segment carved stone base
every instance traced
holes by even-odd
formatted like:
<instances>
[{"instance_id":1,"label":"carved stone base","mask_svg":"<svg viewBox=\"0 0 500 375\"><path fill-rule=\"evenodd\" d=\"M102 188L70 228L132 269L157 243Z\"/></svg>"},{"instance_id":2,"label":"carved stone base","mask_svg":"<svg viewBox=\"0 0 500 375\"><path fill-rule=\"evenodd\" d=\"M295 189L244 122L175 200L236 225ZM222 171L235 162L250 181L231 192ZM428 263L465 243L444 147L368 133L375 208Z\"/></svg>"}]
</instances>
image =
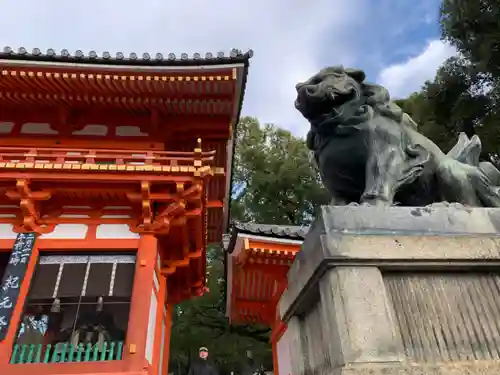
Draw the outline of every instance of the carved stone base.
<instances>
[{"instance_id":1,"label":"carved stone base","mask_svg":"<svg viewBox=\"0 0 500 375\"><path fill-rule=\"evenodd\" d=\"M279 305L281 317L288 325L286 336L289 344L293 375L326 374L492 374L500 371L500 209L455 207L391 208L324 206L309 233L288 275L289 287L282 296Z\"/></svg>"}]
</instances>

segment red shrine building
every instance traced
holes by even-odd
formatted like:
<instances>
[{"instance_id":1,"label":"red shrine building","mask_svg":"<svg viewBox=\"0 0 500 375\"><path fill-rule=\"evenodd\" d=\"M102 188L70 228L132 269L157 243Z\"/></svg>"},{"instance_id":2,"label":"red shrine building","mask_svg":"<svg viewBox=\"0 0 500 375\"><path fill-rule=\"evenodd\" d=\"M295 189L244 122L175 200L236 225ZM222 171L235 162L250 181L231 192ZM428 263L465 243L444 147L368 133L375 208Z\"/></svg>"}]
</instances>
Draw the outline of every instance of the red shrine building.
<instances>
[{"instance_id":1,"label":"red shrine building","mask_svg":"<svg viewBox=\"0 0 500 375\"><path fill-rule=\"evenodd\" d=\"M309 228L305 227L252 224L234 224L226 248L226 312L231 324L256 324L272 328L270 340L272 347L274 375L291 375L290 349L291 341L287 334L287 328L280 318L278 306L279 299L287 286L287 273L300 249Z\"/></svg>"},{"instance_id":2,"label":"red shrine building","mask_svg":"<svg viewBox=\"0 0 500 375\"><path fill-rule=\"evenodd\" d=\"M39 374L162 375L168 373L170 330L173 306L181 301L204 293L206 282L206 243L221 241L227 225L234 132L241 108L251 54L234 50L228 55L139 55L77 53L19 49L15 51L7 46L0 54L0 279L0 374L12 375Z\"/></svg>"}]
</instances>

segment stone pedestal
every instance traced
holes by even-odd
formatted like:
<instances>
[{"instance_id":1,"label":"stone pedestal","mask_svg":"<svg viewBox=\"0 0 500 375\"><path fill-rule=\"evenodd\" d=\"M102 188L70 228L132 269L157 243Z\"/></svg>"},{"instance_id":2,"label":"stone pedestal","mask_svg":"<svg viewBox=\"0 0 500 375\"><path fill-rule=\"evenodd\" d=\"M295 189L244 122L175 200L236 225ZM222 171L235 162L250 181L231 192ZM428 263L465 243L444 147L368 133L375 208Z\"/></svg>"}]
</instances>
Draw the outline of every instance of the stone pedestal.
<instances>
[{"instance_id":1,"label":"stone pedestal","mask_svg":"<svg viewBox=\"0 0 500 375\"><path fill-rule=\"evenodd\" d=\"M324 206L309 233L288 275L289 287L282 296L279 305L281 317L288 325L293 375L357 373L364 374L499 374L500 367L500 209L451 207L416 208L398 207L385 208Z\"/></svg>"}]
</instances>

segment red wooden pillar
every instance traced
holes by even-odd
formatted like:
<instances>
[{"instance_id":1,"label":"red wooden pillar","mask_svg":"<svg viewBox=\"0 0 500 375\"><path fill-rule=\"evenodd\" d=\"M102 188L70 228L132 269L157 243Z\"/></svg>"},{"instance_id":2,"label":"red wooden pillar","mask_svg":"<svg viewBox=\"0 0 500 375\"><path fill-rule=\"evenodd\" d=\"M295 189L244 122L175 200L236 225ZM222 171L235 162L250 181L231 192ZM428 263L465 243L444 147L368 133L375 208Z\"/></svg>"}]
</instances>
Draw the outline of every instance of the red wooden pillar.
<instances>
[{"instance_id":1,"label":"red wooden pillar","mask_svg":"<svg viewBox=\"0 0 500 375\"><path fill-rule=\"evenodd\" d=\"M279 368L278 355L278 351L277 344L278 344L276 340L272 340L271 345L272 345L272 349L273 367L273 374L275 375L279 375ZM289 374L284 374L287 375Z\"/></svg>"},{"instance_id":2,"label":"red wooden pillar","mask_svg":"<svg viewBox=\"0 0 500 375\"><path fill-rule=\"evenodd\" d=\"M157 258L158 241L154 234L142 234L140 240L137 255L135 274L132 293L130 314L127 331L124 359L128 360L129 369L132 371L140 371L148 368L146 357L146 345L148 330L150 303L153 290L153 280Z\"/></svg>"},{"instance_id":3,"label":"red wooden pillar","mask_svg":"<svg viewBox=\"0 0 500 375\"><path fill-rule=\"evenodd\" d=\"M169 366L170 342L171 332L172 320L174 305L169 303L167 305L167 309L165 319L165 329L163 353L163 364L162 368L163 374L158 375L164 375L168 374Z\"/></svg>"},{"instance_id":4,"label":"red wooden pillar","mask_svg":"<svg viewBox=\"0 0 500 375\"><path fill-rule=\"evenodd\" d=\"M273 361L274 375L292 375L290 374L280 374L279 369L279 362L278 343L287 329L287 325L280 320L277 320L272 328L271 340Z\"/></svg>"},{"instance_id":5,"label":"red wooden pillar","mask_svg":"<svg viewBox=\"0 0 500 375\"><path fill-rule=\"evenodd\" d=\"M279 300L287 285L286 273L280 277L276 291L273 297L271 302L274 306L274 321L272 327L272 332L270 341L272 346L273 368L274 375L279 375L279 362L278 347L278 343L283 334L286 329L286 325L282 322L279 311ZM291 375L289 374L282 374L285 375Z\"/></svg>"},{"instance_id":6,"label":"red wooden pillar","mask_svg":"<svg viewBox=\"0 0 500 375\"><path fill-rule=\"evenodd\" d=\"M151 373L150 375L155 375L159 374L159 364L161 356L162 334L163 328L164 314L164 310L166 293L166 289L167 281L165 276L161 275L160 276L158 271L158 282L159 286L158 290L157 299L158 304L157 305L156 317L155 336L153 354L153 363Z\"/></svg>"}]
</instances>

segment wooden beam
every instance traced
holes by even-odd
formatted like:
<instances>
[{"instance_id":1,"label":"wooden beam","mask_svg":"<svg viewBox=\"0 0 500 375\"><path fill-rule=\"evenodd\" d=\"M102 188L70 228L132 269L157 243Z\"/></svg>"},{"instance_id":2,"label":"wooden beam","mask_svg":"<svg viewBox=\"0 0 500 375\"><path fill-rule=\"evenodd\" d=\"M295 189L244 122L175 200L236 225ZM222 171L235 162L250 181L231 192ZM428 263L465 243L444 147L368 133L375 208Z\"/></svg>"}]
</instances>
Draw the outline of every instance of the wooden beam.
<instances>
[{"instance_id":1,"label":"wooden beam","mask_svg":"<svg viewBox=\"0 0 500 375\"><path fill-rule=\"evenodd\" d=\"M89 124L97 124L114 127L118 125L123 126L137 126L151 123L151 117L150 112L134 114L132 115L127 111L109 108L105 109L89 106L88 108L82 109L73 109L71 117L71 125L80 127ZM158 113L161 118L161 123L170 129L174 129L185 132L196 128L202 131L202 134L209 134L213 131L222 130L228 128L228 116L222 115L215 115L211 116L201 115L187 115L177 116ZM30 122L56 124L60 119L59 109L41 108L30 108L30 111L26 111L22 108L17 109L13 107L3 106L0 115L0 121L5 122L16 122L20 125ZM92 140L97 137L91 137Z\"/></svg>"},{"instance_id":2,"label":"wooden beam","mask_svg":"<svg viewBox=\"0 0 500 375\"><path fill-rule=\"evenodd\" d=\"M276 277L276 281L281 281L282 278L286 279L286 276L291 266L292 265L270 264L252 264L248 262L243 266L241 268L243 272L254 272L256 271L261 272L269 276Z\"/></svg>"},{"instance_id":3,"label":"wooden beam","mask_svg":"<svg viewBox=\"0 0 500 375\"><path fill-rule=\"evenodd\" d=\"M53 139L53 137L42 138L44 137L17 136L14 134L0 135L0 142L2 146L19 147L48 147L56 149L61 148L87 148L90 142L92 142L92 147L96 149L133 150L151 150L164 151L164 143L151 140L144 140L144 138L132 140L128 138L125 140L114 138L111 143L110 140L100 138L81 136L83 137Z\"/></svg>"},{"instance_id":4,"label":"wooden beam","mask_svg":"<svg viewBox=\"0 0 500 375\"><path fill-rule=\"evenodd\" d=\"M207 201L206 206L208 208L223 208L224 204L222 201L218 200Z\"/></svg>"},{"instance_id":5,"label":"wooden beam","mask_svg":"<svg viewBox=\"0 0 500 375\"><path fill-rule=\"evenodd\" d=\"M302 243L291 243L279 242L279 239L275 241L267 241L263 238L264 239L259 239L249 238L249 248L269 250L270 254L272 252L288 252L292 254L296 254L300 249Z\"/></svg>"},{"instance_id":6,"label":"wooden beam","mask_svg":"<svg viewBox=\"0 0 500 375\"><path fill-rule=\"evenodd\" d=\"M52 172L47 172L47 170L41 169L39 171L35 170L32 172L21 172L14 171L4 172L0 172L0 181L5 180L10 181L20 179L33 179L49 181L70 181L75 182L75 180L81 179L87 182L91 181L99 183L105 182L137 182L138 180L166 182L194 182L198 180L198 177L180 174L178 175L160 175L152 173L150 174L146 172L140 176L135 173L112 173L87 170L83 171L79 170L75 170L74 172L60 172L56 173Z\"/></svg>"}]
</instances>

